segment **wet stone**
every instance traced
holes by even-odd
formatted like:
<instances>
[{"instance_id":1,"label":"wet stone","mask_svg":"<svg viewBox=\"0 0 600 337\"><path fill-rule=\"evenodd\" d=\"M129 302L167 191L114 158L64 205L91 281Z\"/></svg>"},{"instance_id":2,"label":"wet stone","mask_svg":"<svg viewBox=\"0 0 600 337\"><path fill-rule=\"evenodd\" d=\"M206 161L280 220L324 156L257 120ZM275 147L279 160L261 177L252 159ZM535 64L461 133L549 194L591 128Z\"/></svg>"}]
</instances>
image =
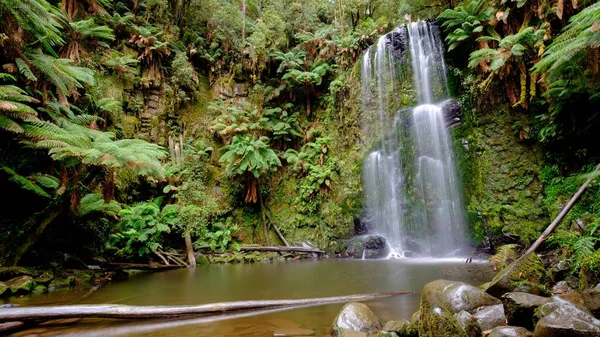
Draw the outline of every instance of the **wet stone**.
<instances>
[{"instance_id":1,"label":"wet stone","mask_svg":"<svg viewBox=\"0 0 600 337\"><path fill-rule=\"evenodd\" d=\"M524 327L528 329L533 329L533 319L534 311L541 305L551 302L551 299L531 294L520 292L513 292L502 295L501 299L504 305L505 314L507 318L508 324Z\"/></svg>"},{"instance_id":2,"label":"wet stone","mask_svg":"<svg viewBox=\"0 0 600 337\"><path fill-rule=\"evenodd\" d=\"M484 307L477 309L473 315L480 327L482 331L489 330L496 327L506 325L506 318L503 305L499 304L497 305Z\"/></svg>"},{"instance_id":3,"label":"wet stone","mask_svg":"<svg viewBox=\"0 0 600 337\"><path fill-rule=\"evenodd\" d=\"M342 333L347 330L352 331L368 333L372 334L375 333L381 329L381 325L374 313L365 304L359 303L348 303L343 307L341 311L335 319L332 328L334 332L334 336L344 336Z\"/></svg>"},{"instance_id":4,"label":"wet stone","mask_svg":"<svg viewBox=\"0 0 600 337\"><path fill-rule=\"evenodd\" d=\"M534 334L522 327L508 326L504 326L502 327L497 327L491 330L489 334L486 335L486 337L530 337Z\"/></svg>"}]
</instances>

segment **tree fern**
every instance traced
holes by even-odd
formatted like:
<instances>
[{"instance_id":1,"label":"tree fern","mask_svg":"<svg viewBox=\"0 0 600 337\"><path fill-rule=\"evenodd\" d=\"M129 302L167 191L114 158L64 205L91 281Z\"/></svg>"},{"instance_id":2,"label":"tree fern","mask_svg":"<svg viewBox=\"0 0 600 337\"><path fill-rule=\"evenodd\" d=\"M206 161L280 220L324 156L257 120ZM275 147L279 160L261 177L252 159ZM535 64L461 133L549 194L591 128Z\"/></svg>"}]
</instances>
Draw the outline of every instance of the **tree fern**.
<instances>
[{"instance_id":1,"label":"tree fern","mask_svg":"<svg viewBox=\"0 0 600 337\"><path fill-rule=\"evenodd\" d=\"M47 80L55 86L60 94L67 96L74 94L78 88L83 88L83 84L94 85L94 72L89 68L74 66L72 60L56 58L42 53L40 49L34 52L26 53L32 64Z\"/></svg>"},{"instance_id":2,"label":"tree fern","mask_svg":"<svg viewBox=\"0 0 600 337\"><path fill-rule=\"evenodd\" d=\"M0 85L0 129L18 133L24 132L20 122L22 121L36 119L37 113L33 108L25 103L36 103L37 100L27 95L25 91L18 87L13 85ZM0 73L0 79L14 80L14 77L8 74Z\"/></svg>"},{"instance_id":3,"label":"tree fern","mask_svg":"<svg viewBox=\"0 0 600 337\"><path fill-rule=\"evenodd\" d=\"M600 8L600 3L595 3L571 18L569 23L562 32L545 51L542 60L533 67L534 73L547 72L550 81L560 78L564 72L564 68L576 62L581 62L583 56L588 49L600 47Z\"/></svg>"},{"instance_id":4,"label":"tree fern","mask_svg":"<svg viewBox=\"0 0 600 337\"><path fill-rule=\"evenodd\" d=\"M62 27L59 17L60 11L45 0L0 0L0 8L13 17L25 31L29 32L46 50L52 53L54 52L52 47L64 44L64 42L61 31Z\"/></svg>"}]
</instances>

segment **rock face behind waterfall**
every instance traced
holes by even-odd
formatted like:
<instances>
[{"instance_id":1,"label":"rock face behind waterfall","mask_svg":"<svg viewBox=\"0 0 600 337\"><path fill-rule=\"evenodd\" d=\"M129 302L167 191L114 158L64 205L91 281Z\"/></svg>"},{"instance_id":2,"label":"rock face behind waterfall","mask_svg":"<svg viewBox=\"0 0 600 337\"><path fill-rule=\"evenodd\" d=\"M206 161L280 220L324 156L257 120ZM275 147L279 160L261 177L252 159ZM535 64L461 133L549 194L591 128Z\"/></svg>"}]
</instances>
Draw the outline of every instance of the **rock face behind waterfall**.
<instances>
[{"instance_id":1,"label":"rock face behind waterfall","mask_svg":"<svg viewBox=\"0 0 600 337\"><path fill-rule=\"evenodd\" d=\"M350 257L356 258L375 259L379 259L387 257L389 254L390 250L384 237L376 235L368 235L362 236L354 237L345 242L345 254Z\"/></svg>"}]
</instances>

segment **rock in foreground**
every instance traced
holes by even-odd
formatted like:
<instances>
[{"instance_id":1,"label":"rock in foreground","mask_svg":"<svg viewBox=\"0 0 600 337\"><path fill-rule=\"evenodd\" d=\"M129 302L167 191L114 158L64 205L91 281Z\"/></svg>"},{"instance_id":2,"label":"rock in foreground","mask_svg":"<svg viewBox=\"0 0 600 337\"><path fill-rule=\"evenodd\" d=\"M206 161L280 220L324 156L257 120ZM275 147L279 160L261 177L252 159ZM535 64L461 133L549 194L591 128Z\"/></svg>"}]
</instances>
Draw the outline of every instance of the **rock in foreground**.
<instances>
[{"instance_id":1,"label":"rock in foreground","mask_svg":"<svg viewBox=\"0 0 600 337\"><path fill-rule=\"evenodd\" d=\"M368 334L374 334L381 330L381 325L375 314L365 304L359 303L348 303L343 307L341 311L335 319L332 327L333 335L339 337L348 335L349 331L360 332Z\"/></svg>"}]
</instances>

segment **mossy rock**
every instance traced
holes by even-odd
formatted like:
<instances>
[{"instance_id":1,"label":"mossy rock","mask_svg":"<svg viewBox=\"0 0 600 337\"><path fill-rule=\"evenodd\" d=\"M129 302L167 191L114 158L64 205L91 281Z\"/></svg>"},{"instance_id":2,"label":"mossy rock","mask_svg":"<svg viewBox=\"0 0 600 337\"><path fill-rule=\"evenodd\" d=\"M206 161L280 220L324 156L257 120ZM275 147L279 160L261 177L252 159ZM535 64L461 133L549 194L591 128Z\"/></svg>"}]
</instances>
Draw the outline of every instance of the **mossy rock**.
<instances>
[{"instance_id":1,"label":"mossy rock","mask_svg":"<svg viewBox=\"0 0 600 337\"><path fill-rule=\"evenodd\" d=\"M52 290L60 288L72 287L76 284L76 280L74 276L69 276L66 278L56 278L52 280L48 286L48 290Z\"/></svg>"},{"instance_id":2,"label":"mossy rock","mask_svg":"<svg viewBox=\"0 0 600 337\"><path fill-rule=\"evenodd\" d=\"M464 311L470 313L474 312L478 308L501 304L500 300L471 285L461 282L457 282L445 280L437 280L427 284L423 289L421 298L419 323L418 328L418 335L422 337L454 336L469 337L459 322L455 314Z\"/></svg>"},{"instance_id":3,"label":"mossy rock","mask_svg":"<svg viewBox=\"0 0 600 337\"><path fill-rule=\"evenodd\" d=\"M481 286L487 293L498 297L516 288L521 282L526 281L543 286L547 286L549 281L544 267L540 258L533 252L532 252L525 255L513 262L497 274L492 281Z\"/></svg>"},{"instance_id":4,"label":"mossy rock","mask_svg":"<svg viewBox=\"0 0 600 337\"><path fill-rule=\"evenodd\" d=\"M7 283L1 282L0 283L0 296L1 296L9 289L8 285L5 284Z\"/></svg>"},{"instance_id":5,"label":"mossy rock","mask_svg":"<svg viewBox=\"0 0 600 337\"><path fill-rule=\"evenodd\" d=\"M460 325L455 317L448 312L438 307L430 308L429 314L424 318L422 317L419 324L418 336L423 337L469 337Z\"/></svg>"},{"instance_id":6,"label":"mossy rock","mask_svg":"<svg viewBox=\"0 0 600 337\"><path fill-rule=\"evenodd\" d=\"M536 309L542 305L551 302L550 298L543 297L523 292L511 292L503 295L501 299L503 303L508 324L516 326L521 326L530 329L534 328L533 316Z\"/></svg>"},{"instance_id":7,"label":"mossy rock","mask_svg":"<svg viewBox=\"0 0 600 337\"><path fill-rule=\"evenodd\" d=\"M5 283L13 294L20 293L26 293L30 292L35 288L36 284L33 278L29 276L24 275L10 280Z\"/></svg>"},{"instance_id":8,"label":"mossy rock","mask_svg":"<svg viewBox=\"0 0 600 337\"><path fill-rule=\"evenodd\" d=\"M43 285L40 284L35 287L32 292L35 293L44 293L48 291L47 287Z\"/></svg>"},{"instance_id":9,"label":"mossy rock","mask_svg":"<svg viewBox=\"0 0 600 337\"><path fill-rule=\"evenodd\" d=\"M43 271L41 275L35 278L36 283L39 284L45 284L43 285L50 283L54 278L54 274L50 271Z\"/></svg>"},{"instance_id":10,"label":"mossy rock","mask_svg":"<svg viewBox=\"0 0 600 337\"><path fill-rule=\"evenodd\" d=\"M0 267L0 281L6 281L10 279L12 279L16 277L25 275L30 276L35 275L35 272L32 270L27 268L14 266L9 266L11 267Z\"/></svg>"}]
</instances>

